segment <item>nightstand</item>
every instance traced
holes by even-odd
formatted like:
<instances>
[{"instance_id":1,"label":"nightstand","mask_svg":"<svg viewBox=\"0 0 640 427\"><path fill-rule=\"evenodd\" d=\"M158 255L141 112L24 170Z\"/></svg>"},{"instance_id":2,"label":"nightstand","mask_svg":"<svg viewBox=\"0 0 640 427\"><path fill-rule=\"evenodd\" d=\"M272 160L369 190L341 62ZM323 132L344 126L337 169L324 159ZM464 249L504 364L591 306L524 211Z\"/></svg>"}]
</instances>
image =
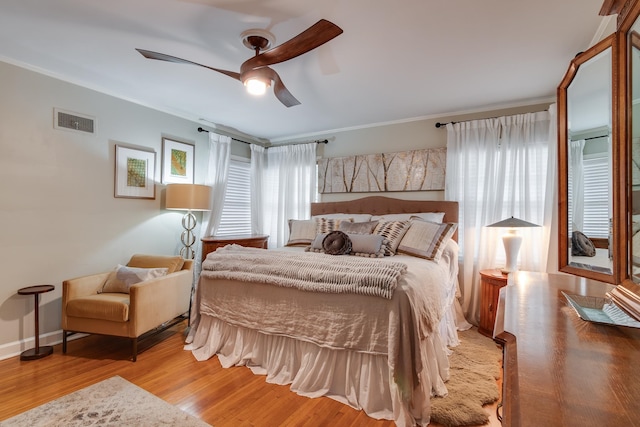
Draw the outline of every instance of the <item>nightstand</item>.
<instances>
[{"instance_id":1,"label":"nightstand","mask_svg":"<svg viewBox=\"0 0 640 427\"><path fill-rule=\"evenodd\" d=\"M493 333L500 288L506 286L508 275L497 269L480 270L481 284L480 313L480 319L478 328L478 332L488 337L492 337Z\"/></svg>"},{"instance_id":2,"label":"nightstand","mask_svg":"<svg viewBox=\"0 0 640 427\"><path fill-rule=\"evenodd\" d=\"M202 261L204 261L208 253L210 253L221 247L231 244L235 244L246 247L253 247L266 249L268 242L268 235L257 235L253 234L251 235L221 236L213 236L202 238Z\"/></svg>"}]
</instances>

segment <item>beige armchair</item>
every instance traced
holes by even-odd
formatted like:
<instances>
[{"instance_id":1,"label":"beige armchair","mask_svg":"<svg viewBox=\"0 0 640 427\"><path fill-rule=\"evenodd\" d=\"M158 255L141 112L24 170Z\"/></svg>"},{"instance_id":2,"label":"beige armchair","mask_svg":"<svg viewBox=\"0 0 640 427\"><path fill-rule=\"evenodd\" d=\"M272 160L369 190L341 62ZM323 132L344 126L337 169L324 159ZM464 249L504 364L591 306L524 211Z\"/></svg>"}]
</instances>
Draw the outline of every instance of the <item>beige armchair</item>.
<instances>
[{"instance_id":1,"label":"beige armchair","mask_svg":"<svg viewBox=\"0 0 640 427\"><path fill-rule=\"evenodd\" d=\"M62 309L63 353L67 351L67 336L76 333L88 333L131 338L132 348L132 360L136 362L138 339L144 334L188 313L189 309L193 279L193 261L176 256L134 255L127 264L128 267L147 268L167 268L166 275L136 283L121 292L103 292L103 287L108 280L112 281L115 273L109 272L71 279L63 281Z\"/></svg>"}]
</instances>

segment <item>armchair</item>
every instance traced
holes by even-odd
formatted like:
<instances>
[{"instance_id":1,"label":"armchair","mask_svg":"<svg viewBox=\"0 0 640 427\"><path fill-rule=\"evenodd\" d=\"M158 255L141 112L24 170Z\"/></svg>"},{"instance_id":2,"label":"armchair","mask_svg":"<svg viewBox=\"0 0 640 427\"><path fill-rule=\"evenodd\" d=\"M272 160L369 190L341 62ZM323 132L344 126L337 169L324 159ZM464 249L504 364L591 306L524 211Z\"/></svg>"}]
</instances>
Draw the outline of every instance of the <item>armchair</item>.
<instances>
[{"instance_id":1,"label":"armchair","mask_svg":"<svg viewBox=\"0 0 640 427\"><path fill-rule=\"evenodd\" d=\"M63 282L62 306L63 352L66 353L68 336L77 333L99 334L130 338L132 345L132 360L136 362L138 339L144 334L184 315L189 309L193 279L193 261L176 256L133 255L126 267L143 268L167 268L167 275L138 282L128 287L128 293L120 292L103 292L103 286L114 273L108 272L70 279Z\"/></svg>"}]
</instances>

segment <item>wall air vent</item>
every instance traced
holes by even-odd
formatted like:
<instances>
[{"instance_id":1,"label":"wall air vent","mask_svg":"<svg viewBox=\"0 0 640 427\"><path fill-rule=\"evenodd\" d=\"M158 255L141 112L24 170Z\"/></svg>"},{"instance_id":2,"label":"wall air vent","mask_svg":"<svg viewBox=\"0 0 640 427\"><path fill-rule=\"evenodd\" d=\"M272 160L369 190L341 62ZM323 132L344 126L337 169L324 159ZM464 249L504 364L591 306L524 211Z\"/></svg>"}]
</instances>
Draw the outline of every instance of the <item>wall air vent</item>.
<instances>
[{"instance_id":1,"label":"wall air vent","mask_svg":"<svg viewBox=\"0 0 640 427\"><path fill-rule=\"evenodd\" d=\"M73 112L58 109L54 109L54 128L59 129L63 129L76 131L93 134L95 133L95 118L91 116L78 114Z\"/></svg>"}]
</instances>

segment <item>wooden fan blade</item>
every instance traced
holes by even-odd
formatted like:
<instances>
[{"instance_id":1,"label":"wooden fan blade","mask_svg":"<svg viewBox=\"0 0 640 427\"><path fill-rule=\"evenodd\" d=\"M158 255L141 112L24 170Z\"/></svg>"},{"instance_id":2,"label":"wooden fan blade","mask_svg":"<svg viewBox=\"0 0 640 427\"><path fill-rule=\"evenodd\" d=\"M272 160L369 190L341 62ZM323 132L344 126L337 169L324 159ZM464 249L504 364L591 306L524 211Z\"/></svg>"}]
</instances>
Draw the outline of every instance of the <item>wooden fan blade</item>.
<instances>
[{"instance_id":1,"label":"wooden fan blade","mask_svg":"<svg viewBox=\"0 0 640 427\"><path fill-rule=\"evenodd\" d=\"M159 60L176 63L190 64L202 67L224 74L237 80L240 80L240 73L230 71L211 67L191 61L169 55L151 51L136 48L136 50L146 58L151 59Z\"/></svg>"},{"instance_id":2,"label":"wooden fan blade","mask_svg":"<svg viewBox=\"0 0 640 427\"><path fill-rule=\"evenodd\" d=\"M259 70L261 74L270 79L274 82L273 87L275 95L279 101L287 107L295 106L301 104L289 91L285 86L280 77L276 71L268 67L264 67Z\"/></svg>"},{"instance_id":3,"label":"wooden fan blade","mask_svg":"<svg viewBox=\"0 0 640 427\"><path fill-rule=\"evenodd\" d=\"M301 55L316 48L338 36L344 31L341 28L327 20L321 19L315 24L296 36L284 43L272 49L253 57L242 64L241 69L241 73L254 69L286 61Z\"/></svg>"}]
</instances>

